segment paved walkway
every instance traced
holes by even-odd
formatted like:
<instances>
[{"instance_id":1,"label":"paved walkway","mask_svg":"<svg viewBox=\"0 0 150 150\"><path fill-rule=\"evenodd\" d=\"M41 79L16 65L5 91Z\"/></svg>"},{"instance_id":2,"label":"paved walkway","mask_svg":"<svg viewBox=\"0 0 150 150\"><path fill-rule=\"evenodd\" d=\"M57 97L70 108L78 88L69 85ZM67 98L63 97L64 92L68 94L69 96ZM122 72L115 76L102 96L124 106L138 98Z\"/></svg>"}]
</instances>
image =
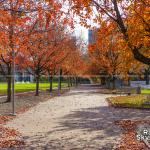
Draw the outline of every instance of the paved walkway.
<instances>
[{"instance_id":1,"label":"paved walkway","mask_svg":"<svg viewBox=\"0 0 150 150\"><path fill-rule=\"evenodd\" d=\"M20 149L50 150L112 150L115 146L120 138L121 134L120 128L114 125L114 120L127 119L150 119L150 115L149 111L144 110L122 109L109 108L105 100L105 99L111 95L100 94L98 87L94 86L81 86L79 89L73 90L66 94L62 96L53 98L48 101L41 103L23 114L18 115L18 117L10 122L8 122L7 126L19 130L20 134L21 132L26 143L26 146Z\"/></svg>"}]
</instances>

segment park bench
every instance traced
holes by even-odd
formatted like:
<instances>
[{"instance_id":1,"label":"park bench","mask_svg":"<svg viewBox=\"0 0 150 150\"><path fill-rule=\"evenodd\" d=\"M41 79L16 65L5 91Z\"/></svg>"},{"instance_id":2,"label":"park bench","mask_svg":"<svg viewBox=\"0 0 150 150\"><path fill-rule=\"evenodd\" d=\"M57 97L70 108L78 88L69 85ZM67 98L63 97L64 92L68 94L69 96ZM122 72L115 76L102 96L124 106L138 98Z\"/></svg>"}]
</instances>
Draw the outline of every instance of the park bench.
<instances>
[{"instance_id":1,"label":"park bench","mask_svg":"<svg viewBox=\"0 0 150 150\"><path fill-rule=\"evenodd\" d=\"M126 95L136 94L140 94L141 92L141 88L139 87L123 87L119 89L118 89L116 93L121 95L128 94Z\"/></svg>"},{"instance_id":2,"label":"park bench","mask_svg":"<svg viewBox=\"0 0 150 150\"><path fill-rule=\"evenodd\" d=\"M132 93L130 88L122 88L120 89L119 90L118 88L117 93L121 95L128 94L126 95L131 95L131 93Z\"/></svg>"}]
</instances>

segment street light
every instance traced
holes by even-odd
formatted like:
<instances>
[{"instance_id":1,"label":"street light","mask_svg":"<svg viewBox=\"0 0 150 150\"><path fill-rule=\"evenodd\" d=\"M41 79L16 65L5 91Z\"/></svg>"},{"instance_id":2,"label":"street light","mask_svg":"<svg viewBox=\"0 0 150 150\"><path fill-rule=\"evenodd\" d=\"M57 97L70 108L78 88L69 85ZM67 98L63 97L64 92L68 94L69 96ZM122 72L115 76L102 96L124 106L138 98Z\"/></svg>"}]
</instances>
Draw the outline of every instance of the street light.
<instances>
[{"instance_id":1,"label":"street light","mask_svg":"<svg viewBox=\"0 0 150 150\"><path fill-rule=\"evenodd\" d=\"M59 72L58 81L58 96L60 96L61 90L61 82L62 74L62 70L63 69L59 68Z\"/></svg>"},{"instance_id":2,"label":"street light","mask_svg":"<svg viewBox=\"0 0 150 150\"><path fill-rule=\"evenodd\" d=\"M15 52L13 48L12 53L12 115L15 115Z\"/></svg>"}]
</instances>

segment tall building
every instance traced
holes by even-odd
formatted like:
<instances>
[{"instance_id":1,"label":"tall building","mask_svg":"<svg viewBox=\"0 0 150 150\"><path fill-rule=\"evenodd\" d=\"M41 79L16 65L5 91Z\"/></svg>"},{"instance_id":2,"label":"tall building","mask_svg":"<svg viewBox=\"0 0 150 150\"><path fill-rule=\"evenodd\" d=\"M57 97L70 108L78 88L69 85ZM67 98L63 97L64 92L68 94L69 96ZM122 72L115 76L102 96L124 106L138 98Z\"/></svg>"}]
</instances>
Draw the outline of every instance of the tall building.
<instances>
[{"instance_id":1,"label":"tall building","mask_svg":"<svg viewBox=\"0 0 150 150\"><path fill-rule=\"evenodd\" d=\"M93 30L88 30L88 44L94 44L96 41L96 35L97 29Z\"/></svg>"}]
</instances>

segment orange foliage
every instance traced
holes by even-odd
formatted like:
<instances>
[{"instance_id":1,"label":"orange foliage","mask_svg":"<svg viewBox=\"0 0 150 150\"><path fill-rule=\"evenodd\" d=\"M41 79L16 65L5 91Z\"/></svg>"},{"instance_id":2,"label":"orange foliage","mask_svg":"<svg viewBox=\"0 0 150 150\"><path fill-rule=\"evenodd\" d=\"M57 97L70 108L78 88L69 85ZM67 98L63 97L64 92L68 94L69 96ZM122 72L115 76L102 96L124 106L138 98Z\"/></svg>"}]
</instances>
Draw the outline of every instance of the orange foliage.
<instances>
[{"instance_id":1,"label":"orange foliage","mask_svg":"<svg viewBox=\"0 0 150 150\"><path fill-rule=\"evenodd\" d=\"M108 23L105 21L104 21L99 29L97 29L95 33L96 35L96 42L93 44L89 46L89 52L90 60L92 65L89 67L93 67L96 69L94 70L90 70L96 72L99 74L104 73L105 71L105 75L115 76L119 74L120 78L127 78L129 73L131 73L140 72L142 67L144 67L144 66L138 63L133 57L133 56L126 43L125 43L121 34L117 32L117 28L115 24L112 22ZM97 72L96 70L97 67Z\"/></svg>"},{"instance_id":2,"label":"orange foliage","mask_svg":"<svg viewBox=\"0 0 150 150\"><path fill-rule=\"evenodd\" d=\"M93 22L98 24L100 27L103 23L104 20L108 23L112 22L117 25L118 30L117 31L118 33L122 35L123 39L126 43L128 47L133 54L134 58L141 62L145 64L150 65L150 37L149 39L150 33L150 1L148 0L134 0L130 2L125 0L107 0L103 1L95 0L70 0L72 5L73 11L80 16L81 20L81 24L85 26L85 27L89 27L89 23L88 19L93 20Z\"/></svg>"}]
</instances>

